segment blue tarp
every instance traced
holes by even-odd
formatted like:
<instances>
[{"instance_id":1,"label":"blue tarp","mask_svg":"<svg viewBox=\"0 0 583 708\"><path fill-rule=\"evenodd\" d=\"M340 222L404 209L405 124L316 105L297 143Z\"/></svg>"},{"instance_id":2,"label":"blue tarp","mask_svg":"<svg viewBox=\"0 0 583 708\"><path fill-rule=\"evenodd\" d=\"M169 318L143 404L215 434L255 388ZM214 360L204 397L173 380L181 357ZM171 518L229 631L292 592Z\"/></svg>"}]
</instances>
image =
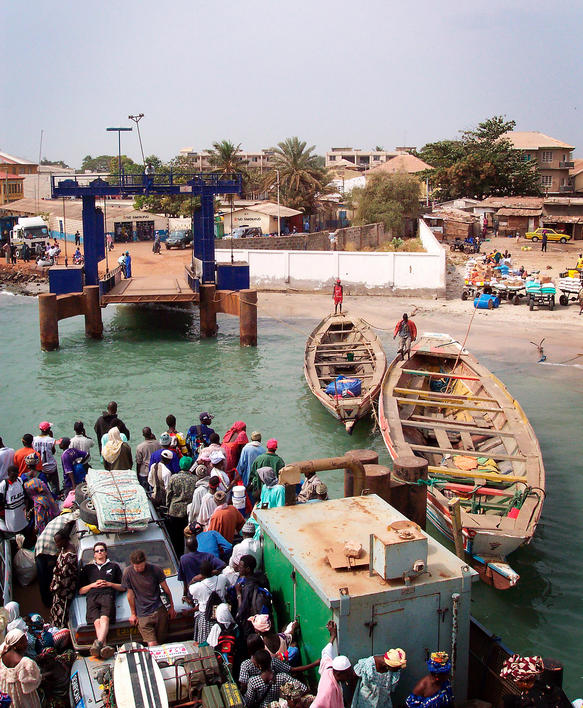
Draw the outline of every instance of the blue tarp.
<instances>
[{"instance_id":1,"label":"blue tarp","mask_svg":"<svg viewBox=\"0 0 583 708\"><path fill-rule=\"evenodd\" d=\"M356 397L361 395L362 380L355 378L347 378L343 376L338 376L334 382L332 382L326 387L325 392L331 395L340 395L344 397L352 396Z\"/></svg>"}]
</instances>

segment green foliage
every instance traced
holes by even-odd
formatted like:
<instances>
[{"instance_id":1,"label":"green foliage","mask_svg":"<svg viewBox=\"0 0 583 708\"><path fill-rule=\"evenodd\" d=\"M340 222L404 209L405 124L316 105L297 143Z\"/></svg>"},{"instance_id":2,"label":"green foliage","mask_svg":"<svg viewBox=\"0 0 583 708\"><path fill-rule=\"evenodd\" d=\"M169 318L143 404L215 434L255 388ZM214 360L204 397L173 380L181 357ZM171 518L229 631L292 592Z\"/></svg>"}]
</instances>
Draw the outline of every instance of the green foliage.
<instances>
[{"instance_id":1,"label":"green foliage","mask_svg":"<svg viewBox=\"0 0 583 708\"><path fill-rule=\"evenodd\" d=\"M41 160L40 164L44 166L54 166L64 168L69 168L69 167L65 162L61 160L57 161L51 161L45 158Z\"/></svg>"},{"instance_id":2,"label":"green foliage","mask_svg":"<svg viewBox=\"0 0 583 708\"><path fill-rule=\"evenodd\" d=\"M273 165L274 169L266 173L264 185L265 190L275 195L276 191L277 175L276 170L279 170L280 180L280 201L288 207L297 209L309 214L315 212L317 196L329 192L328 185L330 181L329 174L322 164L322 158L314 154L314 146L307 147L307 143L296 137L291 137L281 142L274 148Z\"/></svg>"},{"instance_id":3,"label":"green foliage","mask_svg":"<svg viewBox=\"0 0 583 708\"><path fill-rule=\"evenodd\" d=\"M110 160L115 157L111 155L102 155L94 158L90 155L86 155L83 159L81 167L81 171L100 172L109 172Z\"/></svg>"},{"instance_id":4,"label":"green foliage","mask_svg":"<svg viewBox=\"0 0 583 708\"><path fill-rule=\"evenodd\" d=\"M190 194L168 195L149 195L137 195L134 200L134 209L141 209L171 217L190 217L200 206L200 197L194 197ZM178 155L167 163L163 163L157 156L151 155L146 158L146 164L150 163L155 169L154 181L163 180L172 171L174 183L186 183L188 174L198 171L192 159L186 156ZM138 165L140 172L143 172L143 167Z\"/></svg>"},{"instance_id":5,"label":"green foliage","mask_svg":"<svg viewBox=\"0 0 583 708\"><path fill-rule=\"evenodd\" d=\"M122 154L121 157L122 172L126 174L135 174L133 175L143 174L144 170L144 166L135 162L126 155ZM111 174L118 175L119 173L119 156L114 156L110 158L108 170Z\"/></svg>"},{"instance_id":6,"label":"green foliage","mask_svg":"<svg viewBox=\"0 0 583 708\"><path fill-rule=\"evenodd\" d=\"M412 175L401 173L384 173L380 172L368 178L365 188L352 190L352 203L357 205L355 220L355 225L382 222L386 229L402 230L405 218L418 218L420 211L421 184L418 179Z\"/></svg>"},{"instance_id":7,"label":"green foliage","mask_svg":"<svg viewBox=\"0 0 583 708\"><path fill-rule=\"evenodd\" d=\"M523 162L520 152L514 149L511 142L503 135L515 128L515 121L507 121L501 116L494 116L478 125L474 130L462 131L460 140L445 140L426 144L417 155L435 168L422 176L428 176L437 191L437 197L441 200L469 197L480 199L490 196L537 195L541 193L538 172L533 164Z\"/></svg>"},{"instance_id":8,"label":"green foliage","mask_svg":"<svg viewBox=\"0 0 583 708\"><path fill-rule=\"evenodd\" d=\"M213 149L209 151L209 162L213 171L225 174L244 171L245 164L240 155L241 143L236 145L228 140L222 140L213 143Z\"/></svg>"},{"instance_id":9,"label":"green foliage","mask_svg":"<svg viewBox=\"0 0 583 708\"><path fill-rule=\"evenodd\" d=\"M242 198L247 199L259 199L260 195L263 193L264 175L259 168L253 167L247 167L242 174Z\"/></svg>"}]
</instances>

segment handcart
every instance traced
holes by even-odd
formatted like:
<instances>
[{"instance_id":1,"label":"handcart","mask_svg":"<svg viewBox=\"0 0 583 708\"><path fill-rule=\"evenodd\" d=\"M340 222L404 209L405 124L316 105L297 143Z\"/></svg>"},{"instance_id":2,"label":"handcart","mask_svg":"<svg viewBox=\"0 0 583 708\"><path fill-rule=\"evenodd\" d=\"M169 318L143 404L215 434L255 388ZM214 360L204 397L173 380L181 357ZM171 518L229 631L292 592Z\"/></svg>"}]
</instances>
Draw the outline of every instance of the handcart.
<instances>
[{"instance_id":1,"label":"handcart","mask_svg":"<svg viewBox=\"0 0 583 708\"><path fill-rule=\"evenodd\" d=\"M553 283L541 283L538 281L526 281L526 290L527 300L530 310L533 311L535 306L548 306L549 310L553 311L555 304L556 289Z\"/></svg>"},{"instance_id":2,"label":"handcart","mask_svg":"<svg viewBox=\"0 0 583 708\"><path fill-rule=\"evenodd\" d=\"M559 298L559 303L563 306L567 306L570 301L578 301L580 292L583 286L582 280L583 274L575 271L576 275L574 275L574 271L571 270L560 274L558 286L562 293Z\"/></svg>"}]
</instances>

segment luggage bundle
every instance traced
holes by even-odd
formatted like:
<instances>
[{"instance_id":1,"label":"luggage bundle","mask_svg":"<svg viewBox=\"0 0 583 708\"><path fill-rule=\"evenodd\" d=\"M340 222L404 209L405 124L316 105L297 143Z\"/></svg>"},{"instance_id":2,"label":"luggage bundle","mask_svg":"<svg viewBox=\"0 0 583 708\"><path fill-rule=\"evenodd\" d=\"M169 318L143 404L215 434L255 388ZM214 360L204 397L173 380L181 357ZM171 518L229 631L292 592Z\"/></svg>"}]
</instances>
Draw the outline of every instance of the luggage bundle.
<instances>
[{"instance_id":1,"label":"luggage bundle","mask_svg":"<svg viewBox=\"0 0 583 708\"><path fill-rule=\"evenodd\" d=\"M137 474L134 470L119 470L111 471L90 469L86 477L88 495L96 512L97 520L97 526L102 533L116 533L146 529L151 518L151 514L148 499L145 491L138 481Z\"/></svg>"}]
</instances>

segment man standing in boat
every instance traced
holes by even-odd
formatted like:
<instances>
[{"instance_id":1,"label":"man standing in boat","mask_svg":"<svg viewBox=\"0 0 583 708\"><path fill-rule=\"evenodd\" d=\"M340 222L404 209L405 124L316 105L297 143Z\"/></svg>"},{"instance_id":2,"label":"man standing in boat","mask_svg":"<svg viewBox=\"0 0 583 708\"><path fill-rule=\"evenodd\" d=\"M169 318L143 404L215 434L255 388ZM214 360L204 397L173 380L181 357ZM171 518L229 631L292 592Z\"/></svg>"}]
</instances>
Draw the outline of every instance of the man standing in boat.
<instances>
[{"instance_id":1,"label":"man standing in boat","mask_svg":"<svg viewBox=\"0 0 583 708\"><path fill-rule=\"evenodd\" d=\"M410 358L410 353L412 341L415 341L417 337L417 328L413 321L409 319L407 314L404 312L402 319L395 325L393 340L399 335L399 342L398 355L405 361L405 352L407 355L407 359Z\"/></svg>"},{"instance_id":2,"label":"man standing in boat","mask_svg":"<svg viewBox=\"0 0 583 708\"><path fill-rule=\"evenodd\" d=\"M334 313L336 316L339 307L340 314L342 313L343 291L343 287L340 279L337 279L333 289L333 299L335 307L335 311Z\"/></svg>"}]
</instances>

